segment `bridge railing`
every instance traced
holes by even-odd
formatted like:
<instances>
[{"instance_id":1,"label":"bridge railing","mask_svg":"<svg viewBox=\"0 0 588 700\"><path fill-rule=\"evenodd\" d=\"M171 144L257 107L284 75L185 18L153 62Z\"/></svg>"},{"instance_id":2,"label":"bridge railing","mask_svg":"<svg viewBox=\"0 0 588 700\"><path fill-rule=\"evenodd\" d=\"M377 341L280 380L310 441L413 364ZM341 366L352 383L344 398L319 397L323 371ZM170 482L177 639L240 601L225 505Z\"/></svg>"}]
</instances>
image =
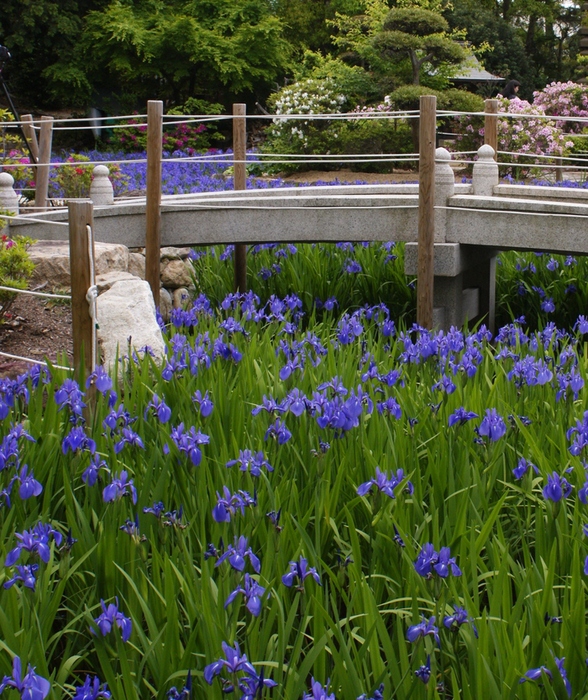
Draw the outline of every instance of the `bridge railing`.
<instances>
[{"instance_id":1,"label":"bridge railing","mask_svg":"<svg viewBox=\"0 0 588 700\"><path fill-rule=\"evenodd\" d=\"M51 202L47 195L50 168L72 168L72 162L59 162L51 159L52 131L71 129L80 130L95 129L109 119L109 128L115 129L132 127L146 134L146 156L142 158L86 161L73 166L83 168L112 164L130 163L146 167L146 276L151 286L156 304L159 300L159 251L161 243L162 166L174 162L199 164L221 162L233 168L234 189L242 190L247 187L247 167L253 162L274 166L282 164L315 165L322 163L349 165L363 163L402 162L418 164L419 174L418 259L417 290L417 317L421 325L431 328L433 301L433 270L435 211L435 153L437 120L473 116L484 119L484 142L492 147L500 159L512 155L512 162L500 163L500 167L520 165L523 158L535 167L551 168L573 167L579 170L588 170L580 159L565 158L551 153L508 152L498 150L500 122L511 118L524 126L526 120L540 121L539 116L520 113L498 113L498 100L486 100L484 113L465 113L436 111L435 97L423 96L418 110L402 111L272 115L246 115L245 104L234 105L232 115L164 115L162 102L150 100L146 115L130 115L114 118L95 118L91 124L82 119L55 120L46 118L36 121L26 114L21 124L31 143L35 162L0 163L5 172L17 172L29 166L35 172L36 187L35 212L43 211ZM381 119L410 121L419 120L419 153L399 154L364 154L348 155L314 154L310 156L252 153L247 150L247 118L258 120L349 120ZM230 119L233 126L233 154L197 154L187 157L162 157L163 126L202 123ZM245 245L239 243L235 260L235 287L244 290L246 283ZM471 167L475 162L475 151L456 151L452 162ZM74 300L74 306L84 307L85 318L91 302L84 300L88 287L79 290L80 300ZM6 183L0 183L0 208L11 208L6 206ZM80 327L82 317L73 324ZM72 266L72 278L78 274ZM545 117L545 121L553 121L554 117ZM9 125L0 122L0 129ZM71 255L75 265L77 256ZM9 203L14 207L14 198Z\"/></svg>"}]
</instances>

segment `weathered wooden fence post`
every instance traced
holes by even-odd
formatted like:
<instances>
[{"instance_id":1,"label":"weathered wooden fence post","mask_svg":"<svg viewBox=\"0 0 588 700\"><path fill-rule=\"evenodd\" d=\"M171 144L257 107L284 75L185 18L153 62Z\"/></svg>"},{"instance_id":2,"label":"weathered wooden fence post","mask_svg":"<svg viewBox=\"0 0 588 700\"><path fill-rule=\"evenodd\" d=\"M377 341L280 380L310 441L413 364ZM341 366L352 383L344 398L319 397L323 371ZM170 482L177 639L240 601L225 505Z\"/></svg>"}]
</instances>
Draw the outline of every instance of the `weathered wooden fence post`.
<instances>
[{"instance_id":1,"label":"weathered wooden fence post","mask_svg":"<svg viewBox=\"0 0 588 700\"><path fill-rule=\"evenodd\" d=\"M233 153L234 161L233 165L234 179L234 190L246 190L246 105L242 103L237 103L233 105ZM246 244L236 244L234 254L234 283L235 291L245 293L247 289L247 275Z\"/></svg>"},{"instance_id":2,"label":"weathered wooden fence post","mask_svg":"<svg viewBox=\"0 0 588 700\"><path fill-rule=\"evenodd\" d=\"M43 209L47 207L49 175L52 143L53 121L53 117L43 116L41 120L38 157L38 163L36 167L35 182L35 207Z\"/></svg>"},{"instance_id":3,"label":"weathered wooden fence post","mask_svg":"<svg viewBox=\"0 0 588 700\"><path fill-rule=\"evenodd\" d=\"M161 200L162 157L163 117L163 102L154 100L148 101L147 152L146 209L145 273L145 277L150 286L156 308L160 303L160 260L161 238L161 214L160 210Z\"/></svg>"},{"instance_id":4,"label":"weathered wooden fence post","mask_svg":"<svg viewBox=\"0 0 588 700\"><path fill-rule=\"evenodd\" d=\"M433 324L434 249L435 218L434 214L435 190L435 157L436 135L436 97L430 95L420 96L419 155L419 207L418 232L417 300L417 323L424 328L431 329Z\"/></svg>"},{"instance_id":5,"label":"weathered wooden fence post","mask_svg":"<svg viewBox=\"0 0 588 700\"><path fill-rule=\"evenodd\" d=\"M91 314L92 306L88 299L88 293L92 286L94 278L94 253L93 238L89 233L88 227L93 231L93 203L89 200L70 200L68 204L72 312L73 354L75 376L81 386L94 368L94 344L95 322Z\"/></svg>"},{"instance_id":6,"label":"weathered wooden fence post","mask_svg":"<svg viewBox=\"0 0 588 700\"><path fill-rule=\"evenodd\" d=\"M33 118L31 114L26 114L21 116L22 126L22 130L27 140L32 155L37 163L39 159L39 147L37 138L33 123Z\"/></svg>"},{"instance_id":7,"label":"weathered wooden fence post","mask_svg":"<svg viewBox=\"0 0 588 700\"><path fill-rule=\"evenodd\" d=\"M495 154L494 158L497 159L498 131L498 99L487 99L485 102L484 145L490 145L494 150Z\"/></svg>"}]
</instances>

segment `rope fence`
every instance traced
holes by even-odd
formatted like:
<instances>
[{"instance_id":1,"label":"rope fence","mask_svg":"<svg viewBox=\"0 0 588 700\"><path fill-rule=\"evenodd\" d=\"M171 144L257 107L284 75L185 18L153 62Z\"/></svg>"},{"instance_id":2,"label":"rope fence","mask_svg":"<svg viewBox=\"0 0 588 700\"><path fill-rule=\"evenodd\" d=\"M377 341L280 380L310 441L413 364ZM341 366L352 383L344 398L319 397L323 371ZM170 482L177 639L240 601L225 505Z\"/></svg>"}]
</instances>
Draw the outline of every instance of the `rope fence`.
<instances>
[{"instance_id":1,"label":"rope fence","mask_svg":"<svg viewBox=\"0 0 588 700\"><path fill-rule=\"evenodd\" d=\"M245 114L245 105L234 105L233 114L205 115L163 115L161 102L151 101L147 114L92 117L90 125L87 118L60 119L44 118L35 121L29 114L20 122L0 122L0 129L18 126L28 129L34 142L35 163L2 163L2 170L37 169L37 188L43 173L47 174L51 168L86 168L100 165L145 167L153 176L147 182L147 210L151 207L152 215L146 218L145 256L154 262L148 278L155 298L159 297L159 266L161 195L161 170L167 164L219 164L234 169L235 189L245 189L246 166L305 165L343 165L405 163L419 163L419 204L342 204L339 209L419 210L419 255L428 248L430 260L419 268L418 283L417 322L430 328L432 309L432 212L450 208L431 202L432 174L435 161L434 148L438 137L454 138L460 134L436 131L437 120L479 117L485 119L484 141L494 148L499 167L535 167L560 173L573 169L581 173L588 170L587 159L571 155L502 151L498 147L498 119L545 120L550 122L588 124L588 119L517 113L497 113L497 100L487 100L484 112L462 112L436 109L435 98L422 98L419 110L358 111L349 113ZM420 148L418 153L293 154L245 151L247 119L283 124L292 121L367 121L371 120L402 121L418 120ZM69 231L72 290L71 295L48 293L0 286L0 290L71 301L74 344L74 372L81 377L90 374L97 362L97 291L95 275L92 202L50 199L46 192L35 199L49 204L68 203L68 222L52 221L37 217L0 214L1 220L39 222L53 226L67 226ZM139 129L147 135L147 154L139 158L59 162L51 159L51 134L55 131L95 129L97 125L106 129ZM197 154L184 157L162 155L161 146L164 128L183 125L233 122L233 152ZM326 205L304 206L282 203L275 206L222 202L222 209L241 210L321 211L333 207ZM475 166L477 151L455 150L451 164L455 166ZM210 203L183 203L164 200L165 210L210 209ZM4 355L38 364L45 363L0 352ZM236 277L243 286L244 272L236 270ZM244 249L239 264L246 265ZM507 211L488 209L494 213Z\"/></svg>"}]
</instances>

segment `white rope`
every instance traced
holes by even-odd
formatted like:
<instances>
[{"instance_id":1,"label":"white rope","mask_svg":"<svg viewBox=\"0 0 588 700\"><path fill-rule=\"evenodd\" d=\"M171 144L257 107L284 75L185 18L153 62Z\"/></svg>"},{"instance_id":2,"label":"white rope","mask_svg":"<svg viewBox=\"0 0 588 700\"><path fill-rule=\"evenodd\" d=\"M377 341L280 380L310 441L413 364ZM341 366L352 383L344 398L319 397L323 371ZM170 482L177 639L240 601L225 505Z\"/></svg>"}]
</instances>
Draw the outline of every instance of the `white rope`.
<instances>
[{"instance_id":1,"label":"white rope","mask_svg":"<svg viewBox=\"0 0 588 700\"><path fill-rule=\"evenodd\" d=\"M518 152L498 151L498 155L512 155L521 157L536 158L552 159L556 158L565 161L570 161L575 162L586 163L588 159L584 158L577 158L569 156L558 155L552 154L537 154L526 152Z\"/></svg>"},{"instance_id":2,"label":"white rope","mask_svg":"<svg viewBox=\"0 0 588 700\"><path fill-rule=\"evenodd\" d=\"M0 219L4 219L9 222L18 221L30 222L50 224L56 226L68 226L68 223L64 222L53 221L49 219L42 219L30 217L22 215L0 215Z\"/></svg>"},{"instance_id":3,"label":"white rope","mask_svg":"<svg viewBox=\"0 0 588 700\"><path fill-rule=\"evenodd\" d=\"M49 367L49 363L42 361L37 360L0 351L0 356L8 357L8 358L25 361L30 363L44 366ZM71 371L73 370L73 368L66 366L51 364L51 367L64 370Z\"/></svg>"},{"instance_id":4,"label":"white rope","mask_svg":"<svg viewBox=\"0 0 588 700\"><path fill-rule=\"evenodd\" d=\"M71 300L72 297L69 295L65 295L39 292L0 285L0 290L32 295L41 297L63 299L67 300Z\"/></svg>"},{"instance_id":5,"label":"white rope","mask_svg":"<svg viewBox=\"0 0 588 700\"><path fill-rule=\"evenodd\" d=\"M491 209L471 207L435 205L434 209L443 209L450 210L454 212L459 211L463 211L478 212L492 214L498 213L512 215L518 215L540 217L544 217L547 213L558 216L563 216L567 218L573 218L584 219L588 218L588 211L586 215L557 212L531 212L512 209ZM557 204L562 204L565 202L557 202Z\"/></svg>"},{"instance_id":6,"label":"white rope","mask_svg":"<svg viewBox=\"0 0 588 700\"><path fill-rule=\"evenodd\" d=\"M92 319L92 368L97 367L97 330L98 326L97 317L97 304L98 290L95 281L95 266L93 250L93 232L91 226L87 225L88 246L90 270L90 286L85 296L89 306L89 313Z\"/></svg>"},{"instance_id":7,"label":"white rope","mask_svg":"<svg viewBox=\"0 0 588 700\"><path fill-rule=\"evenodd\" d=\"M232 205L213 206L205 204L179 204L168 204L162 201L162 208L177 208L213 210L218 209L219 211L234 210L266 210L270 211L285 210L298 210L302 211L315 210L319 211L347 209L351 210L364 209L368 210L375 209L413 209L418 208L418 205L355 205L349 206L345 205L311 206L282 206Z\"/></svg>"}]
</instances>

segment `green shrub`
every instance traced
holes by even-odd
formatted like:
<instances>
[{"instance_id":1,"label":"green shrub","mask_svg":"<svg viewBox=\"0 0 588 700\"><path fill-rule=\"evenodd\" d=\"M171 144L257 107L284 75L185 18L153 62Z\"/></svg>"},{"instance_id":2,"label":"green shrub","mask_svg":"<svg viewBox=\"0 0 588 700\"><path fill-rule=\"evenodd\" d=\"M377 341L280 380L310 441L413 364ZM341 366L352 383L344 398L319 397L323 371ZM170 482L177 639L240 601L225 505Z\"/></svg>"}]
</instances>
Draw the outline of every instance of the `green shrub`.
<instances>
[{"instance_id":1,"label":"green shrub","mask_svg":"<svg viewBox=\"0 0 588 700\"><path fill-rule=\"evenodd\" d=\"M30 259L28 250L34 241L26 237L19 237L12 239L2 234L0 241L0 285L20 289L26 289L35 266ZM0 323L3 319L16 298L16 293L0 290ZM0 229L4 227L6 221L0 218Z\"/></svg>"},{"instance_id":2,"label":"green shrub","mask_svg":"<svg viewBox=\"0 0 588 700\"><path fill-rule=\"evenodd\" d=\"M212 147L213 143L223 139L221 135L217 133L217 125L211 122L196 124L177 124L164 127L162 143L163 151L169 153L179 150L187 152L205 151ZM108 140L108 147L125 152L132 153L146 149L147 143L147 125L139 123L136 118L129 121L130 126L114 130ZM177 115L204 115L221 114L226 111L220 103L212 103L195 98L189 98L184 104L169 110L168 114Z\"/></svg>"}]
</instances>

